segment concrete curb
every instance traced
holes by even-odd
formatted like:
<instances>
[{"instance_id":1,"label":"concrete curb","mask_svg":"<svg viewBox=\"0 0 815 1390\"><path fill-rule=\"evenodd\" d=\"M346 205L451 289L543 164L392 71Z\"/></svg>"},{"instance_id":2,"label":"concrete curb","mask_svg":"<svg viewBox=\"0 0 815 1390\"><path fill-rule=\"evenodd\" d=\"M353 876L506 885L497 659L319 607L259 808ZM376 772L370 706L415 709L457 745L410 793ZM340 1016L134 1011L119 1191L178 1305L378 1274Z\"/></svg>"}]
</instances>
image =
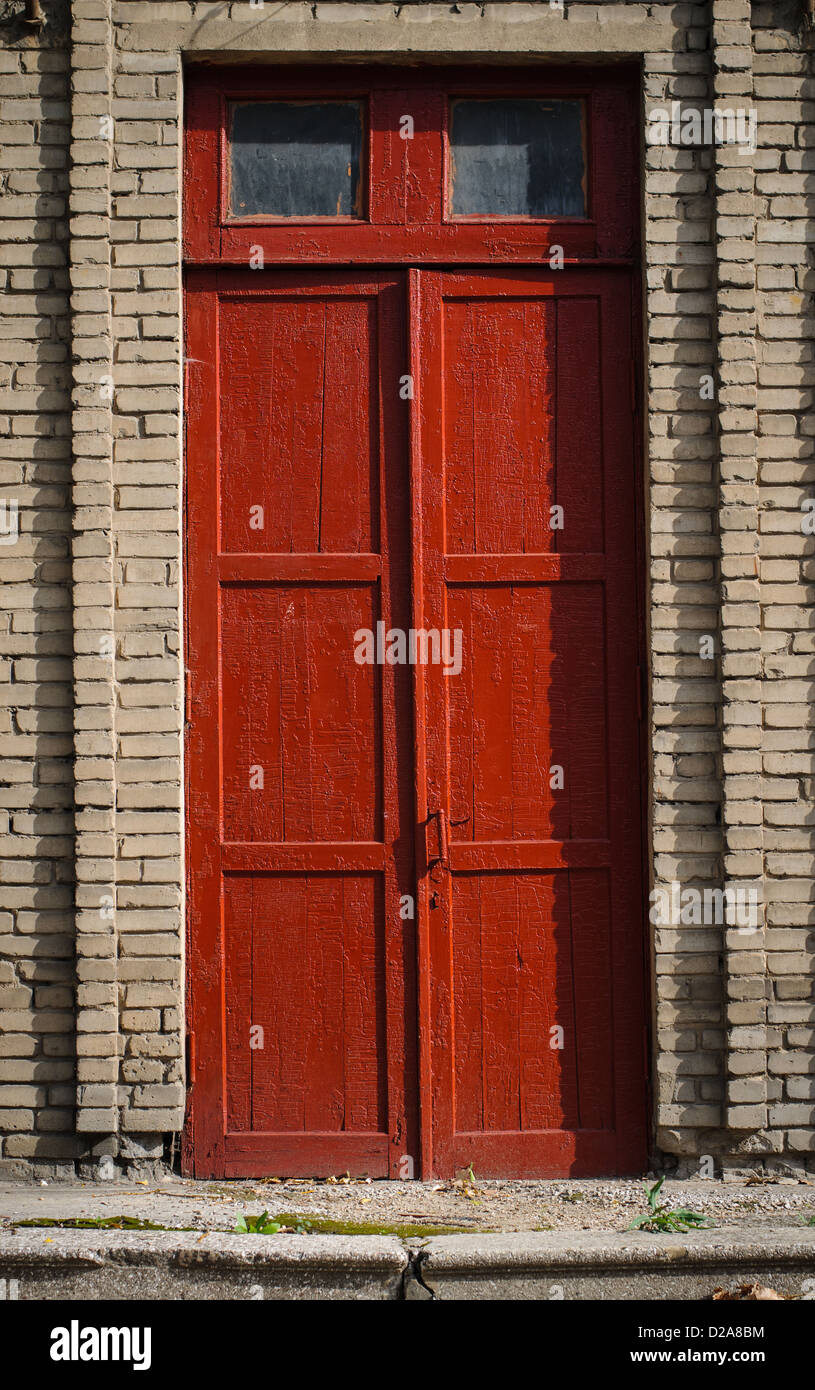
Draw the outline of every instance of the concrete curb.
<instances>
[{"instance_id":1,"label":"concrete curb","mask_svg":"<svg viewBox=\"0 0 815 1390\"><path fill-rule=\"evenodd\" d=\"M407 1298L540 1300L545 1299L708 1299L716 1287L758 1281L797 1298L810 1291L803 1281L810 1277L811 1296L815 1296L815 1229L751 1228L742 1230L704 1230L683 1236L663 1236L637 1232L627 1233L550 1232L471 1236L460 1235L432 1238L415 1250L415 1278L406 1288Z\"/></svg>"},{"instance_id":2,"label":"concrete curb","mask_svg":"<svg viewBox=\"0 0 815 1390\"><path fill-rule=\"evenodd\" d=\"M236 1236L228 1233L160 1232L73 1231L30 1228L0 1233L0 1279L17 1281L12 1297L44 1300L236 1300L259 1299L282 1300L652 1300L709 1298L716 1287L758 1281L794 1298L815 1297L815 1228L755 1227L695 1232L686 1236L659 1236L636 1233L554 1232L441 1236L408 1243L388 1236Z\"/></svg>"},{"instance_id":3,"label":"concrete curb","mask_svg":"<svg viewBox=\"0 0 815 1390\"><path fill-rule=\"evenodd\" d=\"M17 1279L20 1298L67 1300L132 1299L202 1299L401 1300L409 1255L399 1239L380 1236L241 1236L219 1233L157 1232L132 1233L28 1229L0 1235L0 1278Z\"/></svg>"}]
</instances>

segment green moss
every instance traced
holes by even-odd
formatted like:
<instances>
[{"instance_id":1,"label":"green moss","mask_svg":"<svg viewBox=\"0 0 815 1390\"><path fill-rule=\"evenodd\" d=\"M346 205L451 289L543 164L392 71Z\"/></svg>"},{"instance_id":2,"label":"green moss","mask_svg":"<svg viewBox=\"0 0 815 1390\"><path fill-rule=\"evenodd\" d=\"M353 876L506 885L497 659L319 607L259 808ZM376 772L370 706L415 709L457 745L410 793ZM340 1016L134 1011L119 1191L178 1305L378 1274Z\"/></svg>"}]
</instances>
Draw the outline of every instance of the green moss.
<instances>
[{"instance_id":1,"label":"green moss","mask_svg":"<svg viewBox=\"0 0 815 1390\"><path fill-rule=\"evenodd\" d=\"M290 1212L274 1213L273 1219L285 1227L303 1226L312 1234L381 1235L393 1235L403 1239L451 1234L466 1233L469 1228L439 1225L437 1226L407 1223L390 1225L385 1223L365 1222L337 1221L309 1214L298 1214Z\"/></svg>"},{"instance_id":2,"label":"green moss","mask_svg":"<svg viewBox=\"0 0 815 1390\"><path fill-rule=\"evenodd\" d=\"M310 1234L377 1235L392 1235L402 1239L408 1239L450 1234L465 1233L473 1228L411 1223L390 1224L373 1222L337 1221L310 1214L301 1215L290 1211L272 1214L270 1221L283 1228L281 1234L297 1231ZM136 1217L120 1215L101 1218L35 1218L11 1222L14 1227L143 1231L200 1231L200 1227L169 1227Z\"/></svg>"},{"instance_id":3,"label":"green moss","mask_svg":"<svg viewBox=\"0 0 815 1390\"><path fill-rule=\"evenodd\" d=\"M189 1231L199 1229L194 1227L168 1227L132 1216L120 1215L101 1218L40 1218L20 1220L11 1223L16 1227L79 1229L100 1229L150 1231L159 1231L170 1230Z\"/></svg>"}]
</instances>

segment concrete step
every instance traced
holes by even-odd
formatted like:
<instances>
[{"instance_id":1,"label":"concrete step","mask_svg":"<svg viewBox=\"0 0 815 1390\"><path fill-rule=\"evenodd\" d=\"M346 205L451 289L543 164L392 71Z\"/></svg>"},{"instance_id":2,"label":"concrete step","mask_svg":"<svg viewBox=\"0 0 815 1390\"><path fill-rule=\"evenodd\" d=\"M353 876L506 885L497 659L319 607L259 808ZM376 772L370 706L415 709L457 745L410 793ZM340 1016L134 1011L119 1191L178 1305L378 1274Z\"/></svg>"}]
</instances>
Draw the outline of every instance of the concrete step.
<instances>
[{"instance_id":1,"label":"concrete step","mask_svg":"<svg viewBox=\"0 0 815 1390\"><path fill-rule=\"evenodd\" d=\"M758 1282L794 1298L815 1298L815 1228L763 1227L699 1230L685 1235L663 1235L635 1232L604 1233L570 1231L509 1234L455 1235L431 1238L414 1252L414 1276L406 1285L407 1298L503 1300L656 1300L671 1299L690 1300L710 1298L715 1288Z\"/></svg>"},{"instance_id":2,"label":"concrete step","mask_svg":"<svg viewBox=\"0 0 815 1390\"><path fill-rule=\"evenodd\" d=\"M22 1299L85 1300L246 1299L313 1299L394 1300L403 1298L403 1278L408 1265L408 1254L400 1239L380 1236L239 1236L222 1233L82 1231L31 1229L0 1232L0 1278L17 1280L16 1296Z\"/></svg>"},{"instance_id":3,"label":"concrete step","mask_svg":"<svg viewBox=\"0 0 815 1390\"><path fill-rule=\"evenodd\" d=\"M386 1236L238 1236L226 1233L82 1231L27 1228L0 1232L0 1294L25 1300L226 1300L653 1300L710 1298L715 1288L759 1282L795 1299L815 1299L815 1229L764 1226L697 1231L681 1237L641 1233L547 1232L440 1236L413 1242Z\"/></svg>"}]
</instances>

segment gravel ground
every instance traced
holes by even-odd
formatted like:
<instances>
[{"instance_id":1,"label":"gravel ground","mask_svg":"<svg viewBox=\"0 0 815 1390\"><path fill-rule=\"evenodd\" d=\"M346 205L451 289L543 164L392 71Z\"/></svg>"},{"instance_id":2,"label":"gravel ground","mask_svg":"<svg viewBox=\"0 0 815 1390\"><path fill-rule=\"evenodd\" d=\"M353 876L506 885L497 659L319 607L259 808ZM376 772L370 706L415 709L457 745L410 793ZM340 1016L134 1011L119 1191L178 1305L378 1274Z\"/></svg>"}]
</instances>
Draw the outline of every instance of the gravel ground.
<instances>
[{"instance_id":1,"label":"gravel ground","mask_svg":"<svg viewBox=\"0 0 815 1390\"><path fill-rule=\"evenodd\" d=\"M0 1183L0 1226L8 1228L21 1219L135 1216L166 1226L183 1226L203 1230L232 1230L239 1215L267 1210L272 1215L283 1212L327 1218L333 1221L389 1227L400 1225L456 1227L468 1231L489 1230L498 1232L544 1230L621 1231L644 1209L643 1183L629 1180L510 1181L389 1182L340 1178L325 1180L202 1182L178 1179L160 1183ZM751 1182L666 1180L660 1196L673 1207L685 1207L704 1214L721 1227L774 1225L800 1229L802 1221L815 1216L815 1181L781 1178Z\"/></svg>"}]
</instances>

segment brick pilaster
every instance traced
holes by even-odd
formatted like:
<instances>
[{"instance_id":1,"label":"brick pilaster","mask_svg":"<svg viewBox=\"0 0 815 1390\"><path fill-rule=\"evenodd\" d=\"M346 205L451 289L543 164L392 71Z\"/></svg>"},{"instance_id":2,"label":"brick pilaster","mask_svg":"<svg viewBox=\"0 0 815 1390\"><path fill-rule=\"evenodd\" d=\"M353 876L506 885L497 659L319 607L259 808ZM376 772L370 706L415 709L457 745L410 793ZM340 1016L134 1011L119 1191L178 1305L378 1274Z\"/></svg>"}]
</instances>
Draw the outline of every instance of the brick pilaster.
<instances>
[{"instance_id":1,"label":"brick pilaster","mask_svg":"<svg viewBox=\"0 0 815 1390\"><path fill-rule=\"evenodd\" d=\"M735 889L761 888L763 869L763 831L760 792L762 731L761 650L758 555L759 535L759 481L756 449L757 399L755 252L756 223L755 156L744 144L718 144L714 151L717 306L716 334L719 420L719 530L721 545L722 807L724 882ZM732 926L725 932L727 1063L725 1125L735 1131L763 1129L767 1120L766 991L763 909L760 905L758 930L751 932ZM753 109L753 51L750 0L712 0L713 105L716 109L749 112Z\"/></svg>"},{"instance_id":2,"label":"brick pilaster","mask_svg":"<svg viewBox=\"0 0 815 1390\"><path fill-rule=\"evenodd\" d=\"M76 844L77 1068L77 1130L109 1138L116 1134L119 1029L115 921L115 716L112 426L113 356L110 279L111 180L113 153L111 0L74 0L71 9L71 60L72 84L70 202L70 263L72 328L73 548Z\"/></svg>"}]
</instances>

